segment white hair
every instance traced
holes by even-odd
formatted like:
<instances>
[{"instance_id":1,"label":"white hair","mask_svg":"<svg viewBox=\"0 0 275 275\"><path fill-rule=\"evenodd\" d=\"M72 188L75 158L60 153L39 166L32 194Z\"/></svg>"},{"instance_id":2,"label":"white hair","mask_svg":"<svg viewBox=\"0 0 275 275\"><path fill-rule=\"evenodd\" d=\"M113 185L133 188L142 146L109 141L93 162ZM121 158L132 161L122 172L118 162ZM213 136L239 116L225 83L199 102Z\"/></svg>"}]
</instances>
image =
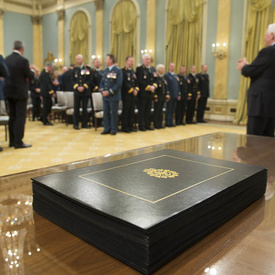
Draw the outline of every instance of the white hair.
<instances>
[{"instance_id":1,"label":"white hair","mask_svg":"<svg viewBox=\"0 0 275 275\"><path fill-rule=\"evenodd\" d=\"M142 54L142 59L149 57L151 60L151 56L148 54L144 54L143 56Z\"/></svg>"},{"instance_id":2,"label":"white hair","mask_svg":"<svg viewBox=\"0 0 275 275\"><path fill-rule=\"evenodd\" d=\"M274 33L273 34L275 35L275 23L271 24L269 24L267 30L268 34Z\"/></svg>"},{"instance_id":3,"label":"white hair","mask_svg":"<svg viewBox=\"0 0 275 275\"><path fill-rule=\"evenodd\" d=\"M165 69L165 66L162 64L158 64L156 67L157 72L158 71L162 68Z\"/></svg>"}]
</instances>

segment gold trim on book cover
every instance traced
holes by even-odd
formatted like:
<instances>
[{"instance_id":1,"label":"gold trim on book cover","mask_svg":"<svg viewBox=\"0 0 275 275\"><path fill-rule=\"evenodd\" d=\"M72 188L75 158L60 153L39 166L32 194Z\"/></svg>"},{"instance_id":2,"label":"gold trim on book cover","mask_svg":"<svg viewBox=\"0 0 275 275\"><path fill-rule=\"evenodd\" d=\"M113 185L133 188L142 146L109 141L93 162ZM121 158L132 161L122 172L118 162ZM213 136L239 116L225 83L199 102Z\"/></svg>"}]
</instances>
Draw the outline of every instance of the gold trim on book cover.
<instances>
[{"instance_id":1,"label":"gold trim on book cover","mask_svg":"<svg viewBox=\"0 0 275 275\"><path fill-rule=\"evenodd\" d=\"M110 189L127 195L150 203L154 204L173 196L192 188L201 184L209 180L211 180L218 177L235 170L234 168L220 166L191 160L173 156L167 155L163 155L159 156L143 160L126 164L97 171L77 176L81 178L97 184ZM106 172L107 171L116 169L132 165L160 158L162 158L163 157L168 157L194 163L202 164L208 166L226 169L228 169L229 170L222 173L212 177L206 179L187 187L183 189L166 196L155 201L153 201L131 194L126 192L107 185L85 177L86 176L98 173Z\"/></svg>"}]
</instances>

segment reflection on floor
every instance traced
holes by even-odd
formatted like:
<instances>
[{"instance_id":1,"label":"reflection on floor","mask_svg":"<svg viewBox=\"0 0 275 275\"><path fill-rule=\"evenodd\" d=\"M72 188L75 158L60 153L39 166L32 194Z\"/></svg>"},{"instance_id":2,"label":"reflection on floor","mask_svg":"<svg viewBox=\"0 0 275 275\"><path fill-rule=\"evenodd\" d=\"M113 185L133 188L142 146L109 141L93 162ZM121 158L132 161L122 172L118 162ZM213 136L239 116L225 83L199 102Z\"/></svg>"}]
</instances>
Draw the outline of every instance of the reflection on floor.
<instances>
[{"instance_id":1,"label":"reflection on floor","mask_svg":"<svg viewBox=\"0 0 275 275\"><path fill-rule=\"evenodd\" d=\"M235 126L228 124L221 124L212 123L181 126L152 131L130 133L119 133L115 136L107 135L99 135L104 128L99 128L96 132L94 128L88 129L74 130L70 124L67 128L64 123L55 122L54 126L44 126L39 122L27 121L25 132L24 142L32 145L32 147L27 149L19 149L9 148L9 143L5 141L4 127L0 131L0 147L4 148L0 155L1 164L0 167L0 176L56 165L64 163L68 163L103 155L116 153L120 152L159 144L207 134L215 132L225 132L230 133L245 134L245 127Z\"/></svg>"}]
</instances>

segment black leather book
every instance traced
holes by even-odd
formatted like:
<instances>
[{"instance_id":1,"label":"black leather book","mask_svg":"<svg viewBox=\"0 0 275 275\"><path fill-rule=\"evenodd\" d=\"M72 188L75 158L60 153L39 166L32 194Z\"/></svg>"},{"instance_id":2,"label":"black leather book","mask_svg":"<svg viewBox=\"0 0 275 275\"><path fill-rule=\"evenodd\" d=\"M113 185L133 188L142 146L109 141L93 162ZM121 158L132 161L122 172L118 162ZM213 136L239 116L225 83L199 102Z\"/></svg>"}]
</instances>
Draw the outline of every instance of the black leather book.
<instances>
[{"instance_id":1,"label":"black leather book","mask_svg":"<svg viewBox=\"0 0 275 275\"><path fill-rule=\"evenodd\" d=\"M33 188L34 198L33 207L36 212L83 239L145 274L150 274L190 246L229 220L259 198L265 193L267 178L267 169L260 167L210 158L172 150L164 150L120 160L36 178L33 179Z\"/></svg>"}]
</instances>

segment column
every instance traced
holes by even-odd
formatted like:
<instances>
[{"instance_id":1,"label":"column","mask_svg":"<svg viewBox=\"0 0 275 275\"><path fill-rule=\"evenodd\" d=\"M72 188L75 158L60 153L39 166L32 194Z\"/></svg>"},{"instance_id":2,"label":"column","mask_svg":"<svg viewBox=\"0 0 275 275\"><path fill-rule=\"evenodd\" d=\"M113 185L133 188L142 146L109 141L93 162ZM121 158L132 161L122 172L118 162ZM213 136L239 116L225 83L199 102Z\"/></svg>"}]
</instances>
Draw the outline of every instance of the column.
<instances>
[{"instance_id":1,"label":"column","mask_svg":"<svg viewBox=\"0 0 275 275\"><path fill-rule=\"evenodd\" d=\"M42 17L38 15L34 15L30 18L32 18L33 30L33 62L40 70L43 68L44 64L43 64L42 41Z\"/></svg>"},{"instance_id":2,"label":"column","mask_svg":"<svg viewBox=\"0 0 275 275\"><path fill-rule=\"evenodd\" d=\"M96 9L96 54L97 56L100 55L100 59L102 65L103 63L103 39L104 35L103 22L104 16L103 14L104 0L97 0L93 3L95 3Z\"/></svg>"},{"instance_id":3,"label":"column","mask_svg":"<svg viewBox=\"0 0 275 275\"><path fill-rule=\"evenodd\" d=\"M57 9L58 21L58 55L57 57L59 60L62 59L61 63L60 60L58 63L60 70L64 64L65 54L65 46L64 48L65 38L64 32L65 26L65 10L63 9L59 9L58 11Z\"/></svg>"},{"instance_id":4,"label":"column","mask_svg":"<svg viewBox=\"0 0 275 275\"><path fill-rule=\"evenodd\" d=\"M156 52L156 0L147 0L147 24L146 43L146 47L147 51L152 50L152 53L148 52L151 56L152 58L152 65L156 66L155 62Z\"/></svg>"},{"instance_id":5,"label":"column","mask_svg":"<svg viewBox=\"0 0 275 275\"><path fill-rule=\"evenodd\" d=\"M228 64L229 60L228 56L228 52L230 32L230 18L231 4L231 0L219 0L218 7L218 11L217 34L217 38L216 43L220 43L221 46L224 43L226 43L225 53L227 53L223 59L216 58L215 71L215 76L214 95L214 99L227 99L227 92L228 70Z\"/></svg>"}]
</instances>

